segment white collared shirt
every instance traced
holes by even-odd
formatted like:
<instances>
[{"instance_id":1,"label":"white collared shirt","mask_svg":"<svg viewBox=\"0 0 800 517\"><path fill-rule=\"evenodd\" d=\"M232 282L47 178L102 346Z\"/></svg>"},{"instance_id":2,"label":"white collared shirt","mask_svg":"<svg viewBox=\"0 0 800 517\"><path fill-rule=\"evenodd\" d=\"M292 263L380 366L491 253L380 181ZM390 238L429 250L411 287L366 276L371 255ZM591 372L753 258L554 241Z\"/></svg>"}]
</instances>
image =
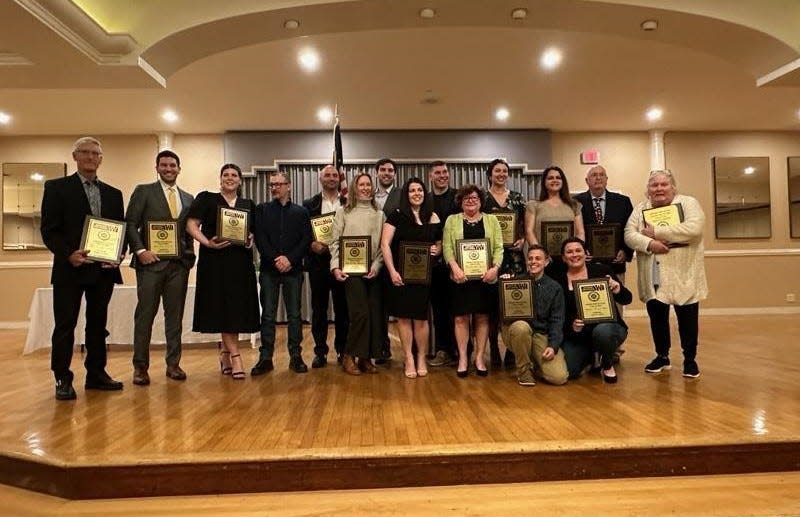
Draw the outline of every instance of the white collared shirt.
<instances>
[{"instance_id":1,"label":"white collared shirt","mask_svg":"<svg viewBox=\"0 0 800 517\"><path fill-rule=\"evenodd\" d=\"M340 198L338 194L333 199L333 201L326 197L323 191L321 194L322 203L321 201L321 214L325 214L329 213L334 212L341 206Z\"/></svg>"},{"instance_id":2,"label":"white collared shirt","mask_svg":"<svg viewBox=\"0 0 800 517\"><path fill-rule=\"evenodd\" d=\"M162 188L163 193L168 206L169 202L169 187L174 189L177 211L179 215L182 210L182 206L181 197L178 188L176 184L171 187L165 183L159 178L158 181Z\"/></svg>"},{"instance_id":3,"label":"white collared shirt","mask_svg":"<svg viewBox=\"0 0 800 517\"><path fill-rule=\"evenodd\" d=\"M388 188L384 190L379 187L375 192L374 199L379 208L382 210L386 202L390 193L394 187L394 184Z\"/></svg>"}]
</instances>

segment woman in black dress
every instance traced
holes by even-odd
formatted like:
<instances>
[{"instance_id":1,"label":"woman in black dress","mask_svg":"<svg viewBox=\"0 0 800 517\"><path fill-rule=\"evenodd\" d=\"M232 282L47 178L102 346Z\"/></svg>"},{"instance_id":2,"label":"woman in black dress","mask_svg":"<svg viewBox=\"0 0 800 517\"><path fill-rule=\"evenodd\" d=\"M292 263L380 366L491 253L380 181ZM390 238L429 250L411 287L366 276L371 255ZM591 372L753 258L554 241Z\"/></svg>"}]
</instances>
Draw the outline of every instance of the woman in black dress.
<instances>
[{"instance_id":1,"label":"woman in black dress","mask_svg":"<svg viewBox=\"0 0 800 517\"><path fill-rule=\"evenodd\" d=\"M432 204L423 182L418 178L410 178L403 186L400 198L399 208L389 215L383 226L381 244L384 260L391 283L389 287L386 302L389 314L398 318L397 325L405 355L405 377L410 378L427 376L426 359L429 340L429 331L428 318L430 294L430 284L406 284L399 270L401 258L399 254L401 242L426 243L429 247L429 253L433 258L441 254L441 227L439 217L432 211ZM415 337L417 345L417 358L416 367L412 349Z\"/></svg>"},{"instance_id":2,"label":"woman in black dress","mask_svg":"<svg viewBox=\"0 0 800 517\"><path fill-rule=\"evenodd\" d=\"M238 333L251 333L259 330L259 309L252 249L252 233L248 233L246 246L236 245L217 237L217 220L219 207L233 208L249 212L248 223L252 226L253 200L238 197L241 184L241 170L236 164L226 164L221 168L219 194L205 191L198 194L189 211L186 230L201 244L197 270L193 331L204 333L221 333L220 367L223 374L231 374L234 379L240 380L246 378L238 346Z\"/></svg>"}]
</instances>

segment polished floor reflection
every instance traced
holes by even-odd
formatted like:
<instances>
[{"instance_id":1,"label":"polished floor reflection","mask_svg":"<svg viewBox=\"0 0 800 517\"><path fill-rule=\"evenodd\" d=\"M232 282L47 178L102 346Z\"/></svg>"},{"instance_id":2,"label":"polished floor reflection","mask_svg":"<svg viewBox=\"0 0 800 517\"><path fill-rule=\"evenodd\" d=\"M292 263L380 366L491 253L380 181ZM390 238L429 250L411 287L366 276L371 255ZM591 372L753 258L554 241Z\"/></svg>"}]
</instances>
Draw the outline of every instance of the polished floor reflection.
<instances>
[{"instance_id":1,"label":"polished floor reflection","mask_svg":"<svg viewBox=\"0 0 800 517\"><path fill-rule=\"evenodd\" d=\"M5 453L80 464L94 464L160 461L164 459L193 461L231 458L320 457L403 454L423 452L536 450L543 449L756 442L800 439L800 357L791 346L800 331L800 317L790 316L701 317L701 343L698 359L703 376L691 381L680 376L680 354L673 350L673 371L657 375L644 374L643 367L652 356L647 319L629 318L631 329L616 385L604 385L599 377L588 376L558 388L541 383L532 388L520 388L509 371L492 372L488 378L459 379L452 368L430 368L427 378L404 379L399 345L394 341L395 362L377 375L347 376L334 363L302 375L289 371L285 348L278 347L275 372L238 382L220 375L214 347L186 349L182 363L189 377L183 384L164 377L163 348L153 349L150 387L133 386L130 348L114 347L109 354L109 373L126 384L123 392L85 392L82 387L84 373L78 352L73 360L78 401L55 402L47 350L22 357L24 330L0 330L0 364L5 373L0 379L0 442ZM248 348L243 353L248 372L258 353ZM306 328L305 359L310 364L312 353ZM285 328L280 328L279 339L285 339Z\"/></svg>"}]
</instances>

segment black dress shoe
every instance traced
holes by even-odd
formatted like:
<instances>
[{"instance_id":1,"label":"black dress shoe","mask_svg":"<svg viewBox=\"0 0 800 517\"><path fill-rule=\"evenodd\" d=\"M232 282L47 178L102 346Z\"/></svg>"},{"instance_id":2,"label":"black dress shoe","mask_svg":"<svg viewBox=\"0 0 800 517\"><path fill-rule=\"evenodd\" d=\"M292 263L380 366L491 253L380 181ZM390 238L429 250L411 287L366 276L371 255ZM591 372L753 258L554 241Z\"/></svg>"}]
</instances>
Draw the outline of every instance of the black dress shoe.
<instances>
[{"instance_id":1,"label":"black dress shoe","mask_svg":"<svg viewBox=\"0 0 800 517\"><path fill-rule=\"evenodd\" d=\"M607 374L601 372L602 380L603 378L604 383L613 384L617 383L618 379L617 375L605 375Z\"/></svg>"},{"instance_id":2,"label":"black dress shoe","mask_svg":"<svg viewBox=\"0 0 800 517\"><path fill-rule=\"evenodd\" d=\"M289 368L296 373L306 373L309 369L302 359L302 357L297 356L290 359Z\"/></svg>"},{"instance_id":3,"label":"black dress shoe","mask_svg":"<svg viewBox=\"0 0 800 517\"><path fill-rule=\"evenodd\" d=\"M274 370L274 365L272 359L260 359L256 364L251 370L250 375L252 376L256 376L264 374L270 371Z\"/></svg>"},{"instance_id":4,"label":"black dress shoe","mask_svg":"<svg viewBox=\"0 0 800 517\"><path fill-rule=\"evenodd\" d=\"M457 376L460 378L466 378L468 375L468 370L457 370Z\"/></svg>"},{"instance_id":5,"label":"black dress shoe","mask_svg":"<svg viewBox=\"0 0 800 517\"><path fill-rule=\"evenodd\" d=\"M76 393L72 385L72 382L68 380L57 380L55 387L55 400L73 400L77 398Z\"/></svg>"},{"instance_id":6,"label":"black dress shoe","mask_svg":"<svg viewBox=\"0 0 800 517\"><path fill-rule=\"evenodd\" d=\"M316 355L312 362L312 368L316 369L325 367L327 363L327 359L326 356L322 355Z\"/></svg>"},{"instance_id":7,"label":"black dress shoe","mask_svg":"<svg viewBox=\"0 0 800 517\"><path fill-rule=\"evenodd\" d=\"M107 376L103 378L87 378L85 382L85 389L92 390L113 391L122 390L124 384Z\"/></svg>"},{"instance_id":8,"label":"black dress shoe","mask_svg":"<svg viewBox=\"0 0 800 517\"><path fill-rule=\"evenodd\" d=\"M476 367L476 374L480 377L487 377L489 372L487 371L489 370L482 370Z\"/></svg>"}]
</instances>

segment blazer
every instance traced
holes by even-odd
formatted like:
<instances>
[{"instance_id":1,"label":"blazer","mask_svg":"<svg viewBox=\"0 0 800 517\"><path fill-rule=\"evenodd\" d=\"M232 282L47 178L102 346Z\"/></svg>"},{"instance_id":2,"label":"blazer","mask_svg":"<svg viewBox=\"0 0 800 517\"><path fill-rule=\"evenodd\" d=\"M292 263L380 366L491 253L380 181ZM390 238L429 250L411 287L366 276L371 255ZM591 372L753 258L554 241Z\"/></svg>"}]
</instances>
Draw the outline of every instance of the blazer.
<instances>
[{"instance_id":1,"label":"blazer","mask_svg":"<svg viewBox=\"0 0 800 517\"><path fill-rule=\"evenodd\" d=\"M137 268L149 268L155 270L160 270L166 268L168 261L164 260L147 265L141 264L137 259L136 251L147 248L146 243L146 221L168 221L173 219L160 182L137 185L131 197L128 206L126 216L127 228L126 228L128 243L133 256L131 266ZM179 240L179 259L187 268L191 268L195 262L194 242L191 236L185 231L187 214L194 200L193 196L176 186L182 206L177 220Z\"/></svg>"},{"instance_id":2,"label":"blazer","mask_svg":"<svg viewBox=\"0 0 800 517\"><path fill-rule=\"evenodd\" d=\"M310 251L310 246L304 262L306 270L320 270L329 271L330 261L331 257L330 253L317 254ZM306 208L310 217L314 217L322 215L322 193L319 193L303 201L302 206ZM339 201L341 206L345 206L347 201L345 196L339 195Z\"/></svg>"},{"instance_id":3,"label":"blazer","mask_svg":"<svg viewBox=\"0 0 800 517\"><path fill-rule=\"evenodd\" d=\"M444 225L443 240L443 256L446 263L456 259L456 241L463 238L463 213L459 212L448 217ZM502 264L503 256L502 230L497 219L491 214L483 213L484 229L486 237L489 241L492 255L492 266Z\"/></svg>"},{"instance_id":4,"label":"blazer","mask_svg":"<svg viewBox=\"0 0 800 517\"><path fill-rule=\"evenodd\" d=\"M402 186L394 186L389 193L382 209L384 213L387 218L392 213L399 207L402 190Z\"/></svg>"},{"instance_id":5,"label":"blazer","mask_svg":"<svg viewBox=\"0 0 800 517\"><path fill-rule=\"evenodd\" d=\"M92 214L88 198L80 177L77 172L69 176L51 180L45 183L42 205L41 233L43 241L47 247L54 255L51 276L51 285L90 285L96 283L106 276L111 277L114 283L123 283L119 268L102 269L100 263L86 264L74 268L67 258L79 248L86 216ZM118 221L124 221L124 205L121 191L101 181L97 181L101 199L101 217Z\"/></svg>"},{"instance_id":6,"label":"blazer","mask_svg":"<svg viewBox=\"0 0 800 517\"><path fill-rule=\"evenodd\" d=\"M604 222L609 223L616 223L620 225L620 231L624 232L626 224L633 210L633 206L629 197L624 195L606 190L605 195L605 205ZM585 227L590 224L596 224L594 208L591 192L587 190L574 196L581 204L582 216ZM631 262L633 255L633 250L626 244L623 236L621 234L622 248L625 254L625 262ZM624 273L626 270L626 263L612 263L608 262L614 273Z\"/></svg>"}]
</instances>

